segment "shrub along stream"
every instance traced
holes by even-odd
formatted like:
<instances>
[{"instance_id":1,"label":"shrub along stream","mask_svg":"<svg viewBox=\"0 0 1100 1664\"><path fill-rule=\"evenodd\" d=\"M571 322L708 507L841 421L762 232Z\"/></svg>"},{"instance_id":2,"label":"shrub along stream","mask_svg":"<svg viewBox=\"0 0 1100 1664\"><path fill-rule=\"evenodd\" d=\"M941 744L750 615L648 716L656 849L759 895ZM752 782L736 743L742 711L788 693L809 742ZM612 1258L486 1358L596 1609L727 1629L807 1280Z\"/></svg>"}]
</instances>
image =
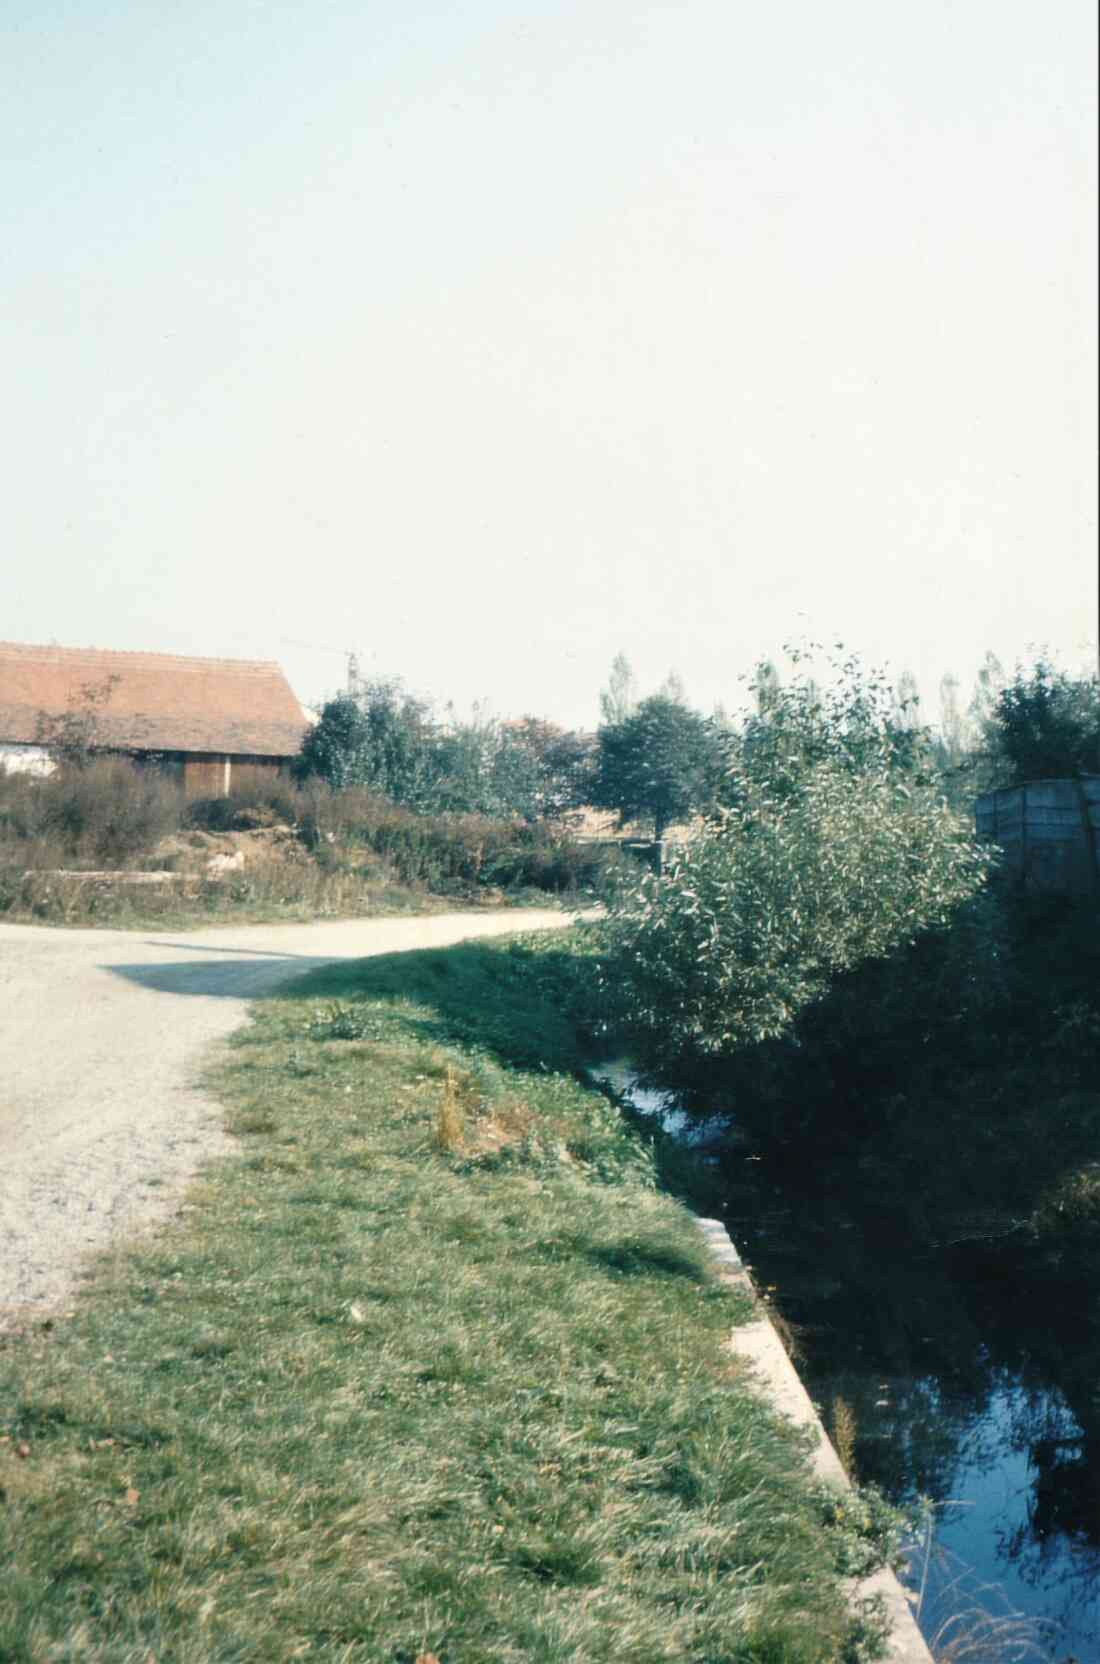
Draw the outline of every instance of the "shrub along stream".
<instances>
[{"instance_id":1,"label":"shrub along stream","mask_svg":"<svg viewBox=\"0 0 1100 1664\"><path fill-rule=\"evenodd\" d=\"M672 1089L684 1110L736 1126L720 1157L728 1217L803 1340L804 1364L822 1396L835 1396L835 1432L855 1462L903 1495L946 1501L956 1475L982 1465L986 1406L1034 1481L1030 1519L1005 1556L1027 1562L1031 1582L1054 1590L1068 1578L1089 1609L1058 1637L1090 1657L1100 1649L1099 1552L1096 1286L1100 1264L1100 924L1095 898L1021 897L999 874L996 852L976 842L972 817L946 801L933 737L910 721L879 674L846 660L824 689L798 669L791 683L760 667L756 706L729 730L714 810L659 875L625 876L610 886L596 978L602 1018L649 1085ZM1048 758L1072 770L1095 764L1096 685L1073 687L1040 670L998 700L994 753L1034 770ZM1005 1633L996 1632L990 1657L1006 1658Z\"/></svg>"},{"instance_id":2,"label":"shrub along stream","mask_svg":"<svg viewBox=\"0 0 1100 1664\"><path fill-rule=\"evenodd\" d=\"M209 1664L210 1660L303 1658L461 1664L526 1660L815 1664L873 1656L875 1624L850 1612L843 1577L891 1547L889 1523L873 1508L840 1509L811 1483L803 1449L740 1376L722 1342L747 1305L712 1273L690 1216L662 1187L686 1193L705 1181L683 1154L578 1081L584 1059L576 1028L589 962L554 938L476 945L332 967L259 1007L216 1074L241 1150L210 1172L175 1228L105 1266L67 1319L9 1336L0 1357L0 1659Z\"/></svg>"},{"instance_id":3,"label":"shrub along stream","mask_svg":"<svg viewBox=\"0 0 1100 1664\"><path fill-rule=\"evenodd\" d=\"M1086 899L1028 898L996 884L955 912L950 924L836 979L785 1034L727 1053L649 1069L689 1113L735 1127L716 1172L730 1229L791 1328L803 1377L850 1448L854 1470L899 1503L930 1505L934 1554L923 1621L931 1638L944 1623L982 1659L1100 1657L1100 1313L1100 914ZM606 959L603 986L616 988L615 959Z\"/></svg>"}]
</instances>

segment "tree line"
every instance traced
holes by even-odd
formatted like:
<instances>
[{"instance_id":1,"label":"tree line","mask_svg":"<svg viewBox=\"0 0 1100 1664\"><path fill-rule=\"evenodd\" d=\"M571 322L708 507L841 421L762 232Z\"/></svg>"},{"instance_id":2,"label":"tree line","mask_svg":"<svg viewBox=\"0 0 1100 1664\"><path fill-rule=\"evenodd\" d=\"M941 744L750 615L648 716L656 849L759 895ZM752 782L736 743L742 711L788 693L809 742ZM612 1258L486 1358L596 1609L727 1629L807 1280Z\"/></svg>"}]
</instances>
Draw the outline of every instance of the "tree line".
<instances>
[{"instance_id":1,"label":"tree line","mask_svg":"<svg viewBox=\"0 0 1100 1664\"><path fill-rule=\"evenodd\" d=\"M854 706L836 709L836 690L824 691L806 671L807 653L791 649L787 688L774 662L762 660L750 681L748 707L735 720L720 709L706 715L691 706L679 678L672 674L656 692L643 698L626 655L617 655L599 699L600 721L595 732L570 730L536 715L504 721L477 709L463 720L449 707L441 714L393 678L372 679L326 703L295 764L299 778L319 777L335 788L366 787L407 808L426 813L473 813L498 818L563 821L584 805L616 812L621 823L643 823L660 839L672 824L732 806L739 796L738 763L791 715L790 685L803 723L830 725L857 749L866 725L891 735L891 744L919 761L919 772L957 808L965 810L982 791L1036 779L1100 773L1100 684L1095 677L1072 676L1043 657L1008 674L993 654L987 654L965 703L958 678L950 674L941 681L939 724L924 721L915 679L908 672L892 685L882 673L866 679ZM846 674L850 692L854 659Z\"/></svg>"}]
</instances>

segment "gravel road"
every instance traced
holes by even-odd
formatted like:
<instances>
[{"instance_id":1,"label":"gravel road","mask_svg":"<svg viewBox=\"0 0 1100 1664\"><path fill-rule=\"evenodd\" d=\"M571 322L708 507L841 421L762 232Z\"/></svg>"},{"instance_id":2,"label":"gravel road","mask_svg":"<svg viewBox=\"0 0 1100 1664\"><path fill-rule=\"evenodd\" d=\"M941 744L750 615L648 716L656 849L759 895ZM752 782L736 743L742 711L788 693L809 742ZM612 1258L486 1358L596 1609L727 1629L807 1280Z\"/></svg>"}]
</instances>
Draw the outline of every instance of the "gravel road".
<instances>
[{"instance_id":1,"label":"gravel road","mask_svg":"<svg viewBox=\"0 0 1100 1664\"><path fill-rule=\"evenodd\" d=\"M230 927L183 935L51 929L0 924L0 1327L61 1304L72 1294L86 1257L171 1214L185 1185L204 1159L229 1147L219 1108L193 1084L204 1053L244 1020L249 1002L296 975L334 960L448 945L467 938L568 924L561 912L528 911L290 925Z\"/></svg>"}]
</instances>

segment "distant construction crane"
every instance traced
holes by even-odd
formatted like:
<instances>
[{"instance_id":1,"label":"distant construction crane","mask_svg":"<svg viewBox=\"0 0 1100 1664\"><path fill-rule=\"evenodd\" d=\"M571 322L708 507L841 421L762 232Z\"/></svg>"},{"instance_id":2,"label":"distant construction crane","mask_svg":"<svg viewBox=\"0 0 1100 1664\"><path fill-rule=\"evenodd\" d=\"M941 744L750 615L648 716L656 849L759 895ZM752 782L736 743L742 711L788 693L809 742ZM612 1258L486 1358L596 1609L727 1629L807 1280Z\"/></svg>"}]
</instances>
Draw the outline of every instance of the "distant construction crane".
<instances>
[{"instance_id":1,"label":"distant construction crane","mask_svg":"<svg viewBox=\"0 0 1100 1664\"><path fill-rule=\"evenodd\" d=\"M338 655L346 659L346 692L348 697L355 698L361 689L360 674L360 662L361 650L357 649L338 648L324 644L307 643L289 638L281 638L282 644L310 651Z\"/></svg>"}]
</instances>

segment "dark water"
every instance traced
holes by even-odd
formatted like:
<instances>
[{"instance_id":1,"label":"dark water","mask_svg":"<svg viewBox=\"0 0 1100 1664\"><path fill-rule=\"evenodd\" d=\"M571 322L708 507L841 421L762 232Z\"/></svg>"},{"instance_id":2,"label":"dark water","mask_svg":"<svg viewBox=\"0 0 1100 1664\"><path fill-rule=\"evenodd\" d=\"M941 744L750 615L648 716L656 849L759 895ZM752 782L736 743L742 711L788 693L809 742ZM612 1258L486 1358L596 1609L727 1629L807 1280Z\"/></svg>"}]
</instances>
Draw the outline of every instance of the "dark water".
<instances>
[{"instance_id":1,"label":"dark water","mask_svg":"<svg viewBox=\"0 0 1100 1664\"><path fill-rule=\"evenodd\" d=\"M911 1223L882 1214L874 1197L834 1189L828 1165L793 1159L785 1172L736 1144L709 1157L720 1169L727 1226L760 1286L767 1288L796 1335L799 1369L831 1432L838 1412L854 1426L857 1473L902 1504L924 1502L926 1527L911 1556L909 1584L921 1598L920 1627L945 1656L985 1664L1032 1660L1100 1664L1100 1302L1092 1282L1069 1265L1040 1262L1010 1240L999 1240L979 1221L952 1241L915 1240ZM718 1122L701 1130L665 1097L634 1088L627 1064L599 1070L643 1110L659 1114L669 1131L713 1148Z\"/></svg>"}]
</instances>

